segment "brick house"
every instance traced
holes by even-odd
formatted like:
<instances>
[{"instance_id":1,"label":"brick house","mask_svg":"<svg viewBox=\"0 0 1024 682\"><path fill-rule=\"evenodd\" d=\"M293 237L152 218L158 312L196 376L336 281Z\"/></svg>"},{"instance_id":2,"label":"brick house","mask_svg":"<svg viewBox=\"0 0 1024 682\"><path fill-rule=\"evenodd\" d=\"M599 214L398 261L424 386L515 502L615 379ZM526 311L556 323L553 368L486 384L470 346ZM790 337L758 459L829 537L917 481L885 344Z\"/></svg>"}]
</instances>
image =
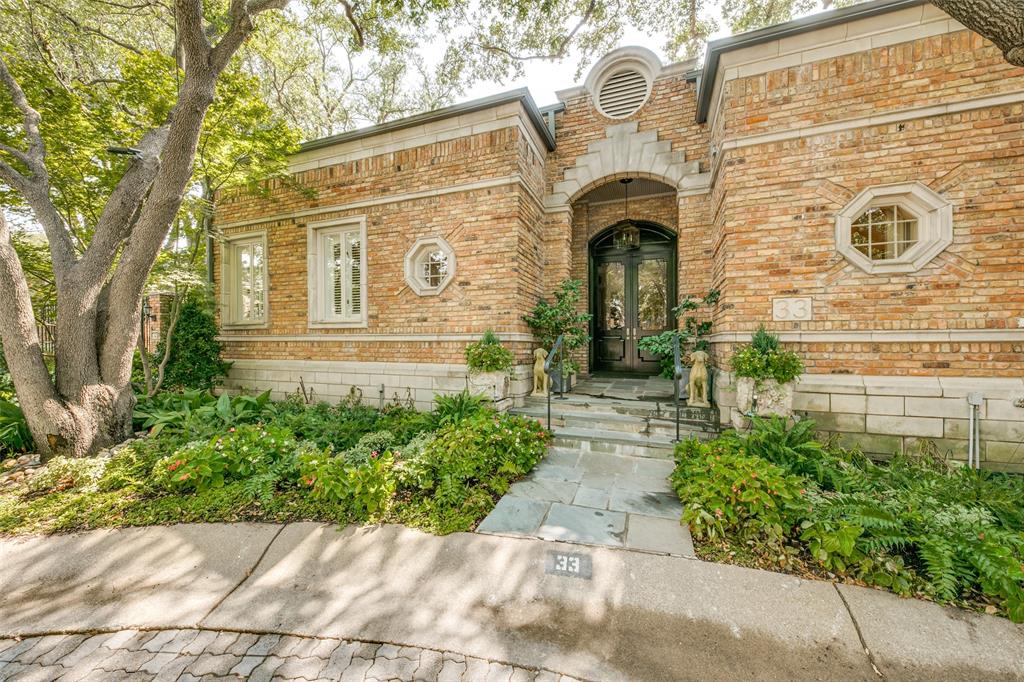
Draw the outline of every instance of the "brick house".
<instances>
[{"instance_id":1,"label":"brick house","mask_svg":"<svg viewBox=\"0 0 1024 682\"><path fill-rule=\"evenodd\" d=\"M711 42L703 61L664 65L644 47L617 49L593 66L584 84L559 92L559 104L539 109L523 89L304 144L291 161L292 182L270 181L262 194L235 191L219 198L216 220L224 238L213 268L227 357L234 362L228 386L293 392L301 379L322 398L337 399L357 386L366 399L409 397L425 408L436 394L466 387L463 348L490 327L518 357L510 391L517 400L528 393L533 337L521 316L569 276L585 282L585 307L594 314L591 345L579 358L584 374L607 370L650 374L658 363L637 348L637 340L675 324L669 310L686 296L720 290L711 336L716 400L725 423L736 402L727 361L762 322L802 357L808 369L797 385L796 408L874 454L888 454L927 438L961 457L967 450L968 391L982 392L982 459L989 468L1024 468L1024 69L1011 67L993 45L920 0L878 0ZM610 227L626 215L640 224L639 234L618 234Z\"/></svg>"}]
</instances>

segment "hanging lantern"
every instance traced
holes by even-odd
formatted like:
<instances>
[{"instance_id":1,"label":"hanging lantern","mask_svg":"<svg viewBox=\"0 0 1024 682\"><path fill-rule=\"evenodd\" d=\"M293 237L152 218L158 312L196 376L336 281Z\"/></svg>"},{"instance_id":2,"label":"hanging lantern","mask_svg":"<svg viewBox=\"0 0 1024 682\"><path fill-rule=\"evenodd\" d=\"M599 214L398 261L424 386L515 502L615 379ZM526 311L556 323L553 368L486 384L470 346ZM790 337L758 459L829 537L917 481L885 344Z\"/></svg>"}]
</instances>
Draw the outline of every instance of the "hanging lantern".
<instances>
[{"instance_id":1,"label":"hanging lantern","mask_svg":"<svg viewBox=\"0 0 1024 682\"><path fill-rule=\"evenodd\" d=\"M633 179L625 178L619 181L624 185L625 193L625 218L613 226L613 234L614 244L617 249L623 250L627 250L639 248L640 244L640 233L639 226L632 220L628 216L628 188Z\"/></svg>"}]
</instances>

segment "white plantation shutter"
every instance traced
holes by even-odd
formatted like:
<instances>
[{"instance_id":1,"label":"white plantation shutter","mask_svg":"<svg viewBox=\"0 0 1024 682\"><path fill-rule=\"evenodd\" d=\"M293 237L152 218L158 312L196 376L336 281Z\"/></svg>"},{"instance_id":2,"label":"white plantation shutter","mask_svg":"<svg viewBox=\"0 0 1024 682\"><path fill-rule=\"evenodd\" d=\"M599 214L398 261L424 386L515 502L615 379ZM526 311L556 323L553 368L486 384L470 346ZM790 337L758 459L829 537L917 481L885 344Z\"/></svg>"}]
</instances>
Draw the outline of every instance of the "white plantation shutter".
<instances>
[{"instance_id":1,"label":"white plantation shutter","mask_svg":"<svg viewBox=\"0 0 1024 682\"><path fill-rule=\"evenodd\" d=\"M320 282L317 295L323 297L323 301L319 308L320 321L331 322L357 322L361 320L363 311L363 293L364 285L362 236L359 229L332 229L320 231L319 246L321 267Z\"/></svg>"},{"instance_id":2,"label":"white plantation shutter","mask_svg":"<svg viewBox=\"0 0 1024 682\"><path fill-rule=\"evenodd\" d=\"M348 294L346 303L347 307L346 313L350 317L360 317L362 313L362 249L361 236L359 230L352 230L346 233L346 260L348 280Z\"/></svg>"}]
</instances>

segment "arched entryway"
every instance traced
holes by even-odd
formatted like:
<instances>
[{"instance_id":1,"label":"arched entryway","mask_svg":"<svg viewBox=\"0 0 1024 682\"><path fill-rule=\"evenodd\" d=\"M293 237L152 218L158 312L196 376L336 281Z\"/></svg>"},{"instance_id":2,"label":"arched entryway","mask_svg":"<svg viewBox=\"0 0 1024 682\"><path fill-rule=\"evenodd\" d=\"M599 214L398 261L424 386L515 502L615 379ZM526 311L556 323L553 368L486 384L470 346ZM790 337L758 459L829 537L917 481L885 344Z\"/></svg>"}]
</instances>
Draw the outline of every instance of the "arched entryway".
<instances>
[{"instance_id":1,"label":"arched entryway","mask_svg":"<svg viewBox=\"0 0 1024 682\"><path fill-rule=\"evenodd\" d=\"M673 327L675 322L672 310L676 304L676 235L666 227L650 221L635 221L639 234L637 238L623 239L613 225L594 235L589 244L589 308L592 315L590 365L592 371L651 375L660 372L659 358L639 348L639 341L645 337L657 335Z\"/></svg>"}]
</instances>

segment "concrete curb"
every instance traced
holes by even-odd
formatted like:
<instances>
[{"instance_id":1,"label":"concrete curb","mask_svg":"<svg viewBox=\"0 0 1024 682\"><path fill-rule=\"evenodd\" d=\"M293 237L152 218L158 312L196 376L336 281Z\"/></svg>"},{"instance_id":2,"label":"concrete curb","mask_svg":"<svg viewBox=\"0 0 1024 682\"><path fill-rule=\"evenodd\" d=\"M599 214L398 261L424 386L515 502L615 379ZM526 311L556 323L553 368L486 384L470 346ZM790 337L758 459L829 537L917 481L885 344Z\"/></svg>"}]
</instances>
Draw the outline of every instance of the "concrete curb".
<instances>
[{"instance_id":1,"label":"concrete curb","mask_svg":"<svg viewBox=\"0 0 1024 682\"><path fill-rule=\"evenodd\" d=\"M182 525L0 541L0 636L124 628L201 628L366 640L449 651L597 680L778 679L911 680L1024 679L1024 628L1002 619L896 597L879 591L808 581L785 575L652 554L514 538L466 534L435 537L399 526L342 528L311 523ZM557 569L560 556L580 561L590 578Z\"/></svg>"}]
</instances>

